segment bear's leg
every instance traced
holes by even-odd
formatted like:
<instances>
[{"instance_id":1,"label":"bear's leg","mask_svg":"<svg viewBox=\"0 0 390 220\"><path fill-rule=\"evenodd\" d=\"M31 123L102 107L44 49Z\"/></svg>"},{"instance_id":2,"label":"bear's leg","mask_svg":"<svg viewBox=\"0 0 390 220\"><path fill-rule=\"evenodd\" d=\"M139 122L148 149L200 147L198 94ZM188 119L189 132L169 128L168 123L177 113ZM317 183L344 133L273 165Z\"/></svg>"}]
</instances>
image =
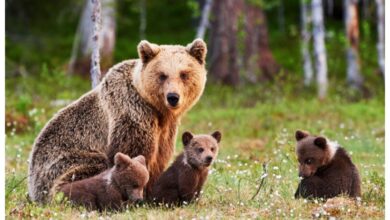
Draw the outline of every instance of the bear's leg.
<instances>
[{"instance_id":1,"label":"bear's leg","mask_svg":"<svg viewBox=\"0 0 390 220\"><path fill-rule=\"evenodd\" d=\"M316 176L312 176L301 180L301 181L295 194L295 198L301 198L299 197L306 198L319 198L317 197L326 198L327 196L326 189L327 187L324 181L320 178Z\"/></svg>"}]
</instances>

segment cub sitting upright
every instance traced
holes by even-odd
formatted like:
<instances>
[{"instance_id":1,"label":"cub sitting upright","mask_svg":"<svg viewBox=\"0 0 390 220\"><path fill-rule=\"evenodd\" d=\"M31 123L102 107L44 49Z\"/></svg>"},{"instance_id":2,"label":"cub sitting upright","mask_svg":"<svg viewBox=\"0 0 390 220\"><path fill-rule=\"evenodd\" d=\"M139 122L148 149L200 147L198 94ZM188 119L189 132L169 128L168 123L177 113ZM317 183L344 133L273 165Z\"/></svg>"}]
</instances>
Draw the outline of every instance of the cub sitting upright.
<instances>
[{"instance_id":1,"label":"cub sitting upright","mask_svg":"<svg viewBox=\"0 0 390 220\"><path fill-rule=\"evenodd\" d=\"M350 157L344 149L336 144L337 143L330 142L324 137L311 135L307 132L298 130L295 135L297 142L296 152L298 157L299 165L299 176L303 178L299 184L298 188L295 194L295 198L303 197L304 198L322 198L327 199L341 194L345 194L351 197L358 197L361 195L361 191L360 187L361 183L358 171L356 167L352 162Z\"/></svg>"},{"instance_id":2,"label":"cub sitting upright","mask_svg":"<svg viewBox=\"0 0 390 220\"><path fill-rule=\"evenodd\" d=\"M83 205L90 209L96 209L100 210L107 209L120 209L125 202L137 202L143 200L143 190L149 179L149 174L147 170L144 156L140 155L132 159L128 156L121 153L116 153L114 160L115 166L105 171L98 175L85 179L76 181L72 183L61 186L59 188L72 203L79 205Z\"/></svg>"},{"instance_id":3,"label":"cub sitting upright","mask_svg":"<svg viewBox=\"0 0 390 220\"><path fill-rule=\"evenodd\" d=\"M184 146L184 152L179 155L173 163L161 176L153 187L151 195L149 198L154 202L159 203L164 203L172 205L179 205L185 202L191 202L193 199L198 197L205 181L206 181L208 174L208 167L212 164L218 153L218 144L221 139L221 133L217 131L210 135L194 135L189 132L183 133L182 138Z\"/></svg>"}]
</instances>

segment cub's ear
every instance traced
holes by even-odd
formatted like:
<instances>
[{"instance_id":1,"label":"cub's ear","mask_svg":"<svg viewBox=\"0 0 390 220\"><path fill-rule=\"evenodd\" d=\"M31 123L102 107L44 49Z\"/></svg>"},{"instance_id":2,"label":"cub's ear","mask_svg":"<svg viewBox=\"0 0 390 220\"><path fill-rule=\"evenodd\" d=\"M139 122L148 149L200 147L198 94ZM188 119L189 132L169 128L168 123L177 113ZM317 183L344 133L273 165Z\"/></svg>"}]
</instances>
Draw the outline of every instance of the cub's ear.
<instances>
[{"instance_id":1,"label":"cub's ear","mask_svg":"<svg viewBox=\"0 0 390 220\"><path fill-rule=\"evenodd\" d=\"M146 161L144 156L143 155L139 155L139 156L133 158L133 160L135 160L142 164L142 165L146 166Z\"/></svg>"},{"instance_id":2,"label":"cub's ear","mask_svg":"<svg viewBox=\"0 0 390 220\"><path fill-rule=\"evenodd\" d=\"M318 137L314 140L314 144L319 147L319 148L324 149L327 147L327 142L326 138L322 137Z\"/></svg>"},{"instance_id":3,"label":"cub's ear","mask_svg":"<svg viewBox=\"0 0 390 220\"><path fill-rule=\"evenodd\" d=\"M214 132L210 135L215 138L218 144L221 140L221 135L222 137L221 132L217 131Z\"/></svg>"},{"instance_id":4,"label":"cub's ear","mask_svg":"<svg viewBox=\"0 0 390 220\"><path fill-rule=\"evenodd\" d=\"M145 40L142 40L138 45L138 51L139 57L142 61L143 65L147 63L157 55L160 51L160 47L157 45L149 42Z\"/></svg>"},{"instance_id":5,"label":"cub's ear","mask_svg":"<svg viewBox=\"0 0 390 220\"><path fill-rule=\"evenodd\" d=\"M119 169L123 167L127 166L128 162L129 164L130 158L130 157L124 154L119 152L118 154L117 152L114 158L114 162L115 166Z\"/></svg>"},{"instance_id":6,"label":"cub's ear","mask_svg":"<svg viewBox=\"0 0 390 220\"><path fill-rule=\"evenodd\" d=\"M183 145L186 146L189 144L193 137L193 134L190 132L187 131L183 133L182 138Z\"/></svg>"},{"instance_id":7,"label":"cub's ear","mask_svg":"<svg viewBox=\"0 0 390 220\"><path fill-rule=\"evenodd\" d=\"M199 39L196 39L191 43L186 46L186 49L190 55L194 57L199 63L203 65L205 62L207 52L207 48L206 44L202 39L198 38Z\"/></svg>"},{"instance_id":8,"label":"cub's ear","mask_svg":"<svg viewBox=\"0 0 390 220\"><path fill-rule=\"evenodd\" d=\"M295 134L295 137L297 141L299 141L304 138L310 135L309 134L307 131L297 130Z\"/></svg>"}]
</instances>

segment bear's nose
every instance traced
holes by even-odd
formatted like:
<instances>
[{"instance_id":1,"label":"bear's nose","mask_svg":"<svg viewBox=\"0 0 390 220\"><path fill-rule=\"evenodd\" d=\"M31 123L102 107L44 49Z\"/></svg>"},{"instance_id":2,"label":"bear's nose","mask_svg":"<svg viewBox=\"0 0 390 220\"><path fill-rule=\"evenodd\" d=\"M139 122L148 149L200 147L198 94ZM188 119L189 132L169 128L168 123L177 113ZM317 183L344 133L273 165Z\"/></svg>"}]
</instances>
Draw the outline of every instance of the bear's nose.
<instances>
[{"instance_id":1,"label":"bear's nose","mask_svg":"<svg viewBox=\"0 0 390 220\"><path fill-rule=\"evenodd\" d=\"M212 156L207 156L206 158L206 162L208 163L212 163L211 162L213 158Z\"/></svg>"},{"instance_id":2,"label":"bear's nose","mask_svg":"<svg viewBox=\"0 0 390 220\"><path fill-rule=\"evenodd\" d=\"M168 93L167 96L167 100L169 104L173 107L176 107L179 101L180 96L176 93Z\"/></svg>"}]
</instances>

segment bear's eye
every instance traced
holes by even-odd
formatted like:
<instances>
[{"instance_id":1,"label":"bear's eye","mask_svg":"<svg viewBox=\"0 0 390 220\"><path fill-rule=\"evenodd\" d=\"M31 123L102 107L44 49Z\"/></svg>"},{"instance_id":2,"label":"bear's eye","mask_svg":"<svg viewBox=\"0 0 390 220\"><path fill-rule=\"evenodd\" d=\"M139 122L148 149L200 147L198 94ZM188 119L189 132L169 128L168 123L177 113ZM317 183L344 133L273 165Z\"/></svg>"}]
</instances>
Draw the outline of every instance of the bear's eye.
<instances>
[{"instance_id":1,"label":"bear's eye","mask_svg":"<svg viewBox=\"0 0 390 220\"><path fill-rule=\"evenodd\" d=\"M211 147L211 151L214 152L215 150L214 146L212 149Z\"/></svg>"},{"instance_id":2,"label":"bear's eye","mask_svg":"<svg viewBox=\"0 0 390 220\"><path fill-rule=\"evenodd\" d=\"M201 153L205 150L203 148L199 148L196 150L200 153Z\"/></svg>"},{"instance_id":3,"label":"bear's eye","mask_svg":"<svg viewBox=\"0 0 390 220\"><path fill-rule=\"evenodd\" d=\"M163 73L160 73L159 78L159 79L162 83L164 81L169 77Z\"/></svg>"},{"instance_id":4,"label":"bear's eye","mask_svg":"<svg viewBox=\"0 0 390 220\"><path fill-rule=\"evenodd\" d=\"M180 74L180 78L183 80L187 80L188 78L188 73L186 72L181 72Z\"/></svg>"},{"instance_id":5,"label":"bear's eye","mask_svg":"<svg viewBox=\"0 0 390 220\"><path fill-rule=\"evenodd\" d=\"M309 165L313 163L313 159L309 158L310 159L306 159L305 162L305 163Z\"/></svg>"}]
</instances>

